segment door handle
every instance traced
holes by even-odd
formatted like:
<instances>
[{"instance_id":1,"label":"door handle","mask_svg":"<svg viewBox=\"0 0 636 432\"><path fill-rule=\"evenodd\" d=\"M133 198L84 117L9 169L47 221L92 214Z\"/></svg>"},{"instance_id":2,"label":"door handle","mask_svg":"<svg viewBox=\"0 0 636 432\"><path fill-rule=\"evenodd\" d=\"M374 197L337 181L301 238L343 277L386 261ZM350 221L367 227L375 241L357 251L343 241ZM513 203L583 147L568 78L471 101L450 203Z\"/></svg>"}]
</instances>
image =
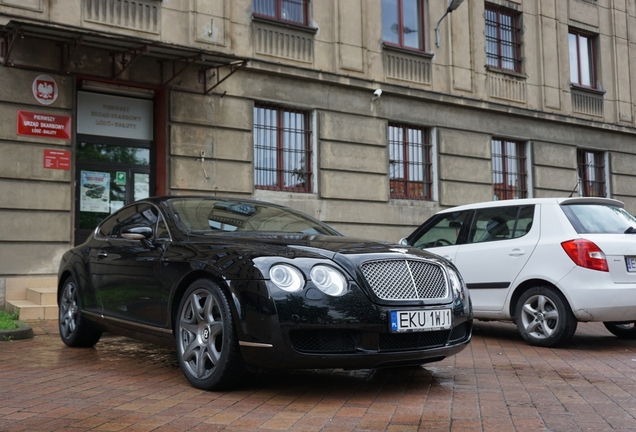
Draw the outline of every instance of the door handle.
<instances>
[{"instance_id":1,"label":"door handle","mask_svg":"<svg viewBox=\"0 0 636 432\"><path fill-rule=\"evenodd\" d=\"M97 256L99 257L97 258L105 258L109 255L107 253L103 252L98 252Z\"/></svg>"},{"instance_id":2,"label":"door handle","mask_svg":"<svg viewBox=\"0 0 636 432\"><path fill-rule=\"evenodd\" d=\"M512 249L514 250L510 251L509 255L513 257L518 257L524 255L525 255L525 251L520 249Z\"/></svg>"}]
</instances>

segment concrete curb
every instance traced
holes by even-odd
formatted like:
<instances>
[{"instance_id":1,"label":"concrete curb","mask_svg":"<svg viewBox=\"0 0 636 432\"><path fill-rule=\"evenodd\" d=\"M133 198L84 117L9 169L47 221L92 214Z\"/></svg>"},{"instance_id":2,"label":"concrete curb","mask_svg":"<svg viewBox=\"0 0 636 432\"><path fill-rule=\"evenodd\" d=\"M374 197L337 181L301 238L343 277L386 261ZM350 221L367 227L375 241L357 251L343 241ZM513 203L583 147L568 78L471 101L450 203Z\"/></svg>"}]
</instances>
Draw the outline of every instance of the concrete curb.
<instances>
[{"instance_id":1,"label":"concrete curb","mask_svg":"<svg viewBox=\"0 0 636 432\"><path fill-rule=\"evenodd\" d=\"M19 327L15 329L7 330L0 330L0 342L7 341L24 339L33 338L34 334L33 329L28 325L22 322L17 321Z\"/></svg>"}]
</instances>

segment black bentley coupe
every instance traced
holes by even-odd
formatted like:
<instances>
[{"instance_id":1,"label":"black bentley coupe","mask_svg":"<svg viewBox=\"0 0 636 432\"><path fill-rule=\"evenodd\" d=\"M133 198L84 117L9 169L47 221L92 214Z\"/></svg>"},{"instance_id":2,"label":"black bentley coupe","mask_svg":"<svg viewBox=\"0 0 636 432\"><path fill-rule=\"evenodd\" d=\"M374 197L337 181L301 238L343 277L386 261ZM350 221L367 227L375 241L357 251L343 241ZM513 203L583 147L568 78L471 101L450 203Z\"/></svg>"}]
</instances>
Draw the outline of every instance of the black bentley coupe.
<instances>
[{"instance_id":1,"label":"black bentley coupe","mask_svg":"<svg viewBox=\"0 0 636 432\"><path fill-rule=\"evenodd\" d=\"M443 359L460 351L469 343L472 332L472 309L468 291L456 268L441 257L414 248L344 237L328 225L293 209L259 201L211 197L170 197L147 198L122 208L103 221L85 243L65 252L60 265L58 291L60 336L67 346L84 347L96 345L103 331L175 347L181 368L191 384L200 389L219 389L234 386L252 372L279 369L307 369L326 368L365 369L418 365Z\"/></svg>"}]
</instances>

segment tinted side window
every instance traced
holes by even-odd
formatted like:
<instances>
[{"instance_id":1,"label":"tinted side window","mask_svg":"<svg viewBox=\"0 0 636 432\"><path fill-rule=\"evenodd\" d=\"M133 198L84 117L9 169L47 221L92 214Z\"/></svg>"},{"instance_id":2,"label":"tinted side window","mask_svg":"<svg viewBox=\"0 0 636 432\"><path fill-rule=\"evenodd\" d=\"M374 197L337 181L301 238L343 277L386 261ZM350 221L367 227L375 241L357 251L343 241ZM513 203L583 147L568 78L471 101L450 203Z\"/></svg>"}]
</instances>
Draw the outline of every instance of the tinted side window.
<instances>
[{"instance_id":1,"label":"tinted side window","mask_svg":"<svg viewBox=\"0 0 636 432\"><path fill-rule=\"evenodd\" d=\"M509 207L501 207L476 210L475 216L469 236L468 243L476 243L509 239L521 237L527 234L532 226L534 211L534 206L513 206Z\"/></svg>"},{"instance_id":2,"label":"tinted side window","mask_svg":"<svg viewBox=\"0 0 636 432\"><path fill-rule=\"evenodd\" d=\"M103 222L100 226L98 231L97 236L101 238L110 238L113 230L113 227L120 224L122 220L126 220L135 214L137 210L137 206L134 205L123 209L117 213L113 214Z\"/></svg>"},{"instance_id":3,"label":"tinted side window","mask_svg":"<svg viewBox=\"0 0 636 432\"><path fill-rule=\"evenodd\" d=\"M146 204L139 204L130 208L130 211L121 212L117 222L113 227L109 238L121 238L121 233L122 229L128 226L147 226L154 229L158 218L158 212L152 205Z\"/></svg>"},{"instance_id":4,"label":"tinted side window","mask_svg":"<svg viewBox=\"0 0 636 432\"><path fill-rule=\"evenodd\" d=\"M159 217L156 228L155 234L155 238L158 239L170 239L169 231L168 230L164 220L162 216L160 214Z\"/></svg>"},{"instance_id":5,"label":"tinted side window","mask_svg":"<svg viewBox=\"0 0 636 432\"><path fill-rule=\"evenodd\" d=\"M456 244L462 227L469 213L467 210L462 212L455 212L438 215L424 232L419 233L417 237L412 241L413 246L420 248L429 248Z\"/></svg>"},{"instance_id":6,"label":"tinted side window","mask_svg":"<svg viewBox=\"0 0 636 432\"><path fill-rule=\"evenodd\" d=\"M520 209L515 231L514 230L513 236L514 238L521 237L527 234L531 229L533 224L534 212L534 206L525 206Z\"/></svg>"}]
</instances>

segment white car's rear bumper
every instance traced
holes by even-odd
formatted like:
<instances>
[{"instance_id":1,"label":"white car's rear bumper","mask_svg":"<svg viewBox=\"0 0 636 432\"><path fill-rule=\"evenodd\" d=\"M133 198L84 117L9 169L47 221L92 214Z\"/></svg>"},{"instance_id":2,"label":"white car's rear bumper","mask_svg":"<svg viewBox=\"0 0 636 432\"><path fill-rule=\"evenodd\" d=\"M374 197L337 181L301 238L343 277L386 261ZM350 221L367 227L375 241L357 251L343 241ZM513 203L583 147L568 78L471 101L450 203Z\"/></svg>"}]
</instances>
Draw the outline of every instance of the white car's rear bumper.
<instances>
[{"instance_id":1,"label":"white car's rear bumper","mask_svg":"<svg viewBox=\"0 0 636 432\"><path fill-rule=\"evenodd\" d=\"M577 267L559 282L559 286L566 296L574 314L579 321L636 321L636 283L614 283L608 272L603 272Z\"/></svg>"}]
</instances>

